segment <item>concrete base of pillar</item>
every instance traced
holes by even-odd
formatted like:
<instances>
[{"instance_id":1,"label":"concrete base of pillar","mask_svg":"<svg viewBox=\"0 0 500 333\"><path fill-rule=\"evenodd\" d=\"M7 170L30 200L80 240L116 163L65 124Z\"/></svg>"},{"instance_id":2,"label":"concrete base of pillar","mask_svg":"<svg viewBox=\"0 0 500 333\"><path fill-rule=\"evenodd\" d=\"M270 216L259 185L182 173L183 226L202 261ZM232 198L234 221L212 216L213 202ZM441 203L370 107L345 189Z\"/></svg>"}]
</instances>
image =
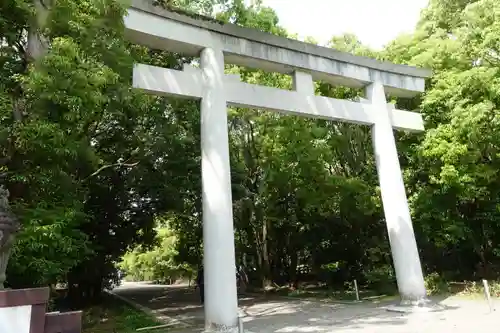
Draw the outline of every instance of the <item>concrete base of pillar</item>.
<instances>
[{"instance_id":1,"label":"concrete base of pillar","mask_svg":"<svg viewBox=\"0 0 500 333\"><path fill-rule=\"evenodd\" d=\"M255 332L247 330L248 329L243 330L243 332L239 332L241 331L236 327L234 330L234 328L228 331L223 331L209 330L205 330L201 332L203 333L255 333Z\"/></svg>"},{"instance_id":2,"label":"concrete base of pillar","mask_svg":"<svg viewBox=\"0 0 500 333\"><path fill-rule=\"evenodd\" d=\"M210 329L206 329L201 333L255 333L251 331L250 331L246 329L243 329L243 331L239 331L241 330L237 327L233 327L229 328L227 327L223 327L225 328L221 328L213 329L215 328Z\"/></svg>"},{"instance_id":3,"label":"concrete base of pillar","mask_svg":"<svg viewBox=\"0 0 500 333\"><path fill-rule=\"evenodd\" d=\"M239 309L238 319L238 323L237 326L233 326L213 325L211 327L207 328L202 332L204 333L254 333L250 331L245 329L244 328L243 318L246 316L243 310Z\"/></svg>"},{"instance_id":4,"label":"concrete base of pillar","mask_svg":"<svg viewBox=\"0 0 500 333\"><path fill-rule=\"evenodd\" d=\"M242 329L242 328L239 321L238 325L234 326L218 325L213 324L205 327L204 333L244 333L239 331L243 330Z\"/></svg>"},{"instance_id":5,"label":"concrete base of pillar","mask_svg":"<svg viewBox=\"0 0 500 333\"><path fill-rule=\"evenodd\" d=\"M225 327L227 326L221 327L220 326L216 327L207 328L202 332L205 333L239 333L239 330L237 326L233 327Z\"/></svg>"},{"instance_id":6,"label":"concrete base of pillar","mask_svg":"<svg viewBox=\"0 0 500 333\"><path fill-rule=\"evenodd\" d=\"M447 308L446 306L439 304L427 298L417 300L403 300L398 304L389 306L385 309L390 312L407 313L419 313L438 312L446 310Z\"/></svg>"}]
</instances>

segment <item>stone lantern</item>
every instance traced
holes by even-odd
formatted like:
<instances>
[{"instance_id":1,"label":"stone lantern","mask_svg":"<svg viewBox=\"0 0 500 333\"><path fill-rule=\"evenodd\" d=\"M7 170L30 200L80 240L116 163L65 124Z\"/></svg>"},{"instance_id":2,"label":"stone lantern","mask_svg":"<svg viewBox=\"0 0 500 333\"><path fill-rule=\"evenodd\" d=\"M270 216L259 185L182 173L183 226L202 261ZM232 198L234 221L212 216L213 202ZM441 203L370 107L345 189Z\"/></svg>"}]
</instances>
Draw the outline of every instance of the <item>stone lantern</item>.
<instances>
[{"instance_id":1,"label":"stone lantern","mask_svg":"<svg viewBox=\"0 0 500 333\"><path fill-rule=\"evenodd\" d=\"M20 224L17 218L11 212L8 201L9 193L3 186L0 186L0 289L4 289L4 283L6 279L6 270L12 247L15 239L15 235L20 228Z\"/></svg>"}]
</instances>

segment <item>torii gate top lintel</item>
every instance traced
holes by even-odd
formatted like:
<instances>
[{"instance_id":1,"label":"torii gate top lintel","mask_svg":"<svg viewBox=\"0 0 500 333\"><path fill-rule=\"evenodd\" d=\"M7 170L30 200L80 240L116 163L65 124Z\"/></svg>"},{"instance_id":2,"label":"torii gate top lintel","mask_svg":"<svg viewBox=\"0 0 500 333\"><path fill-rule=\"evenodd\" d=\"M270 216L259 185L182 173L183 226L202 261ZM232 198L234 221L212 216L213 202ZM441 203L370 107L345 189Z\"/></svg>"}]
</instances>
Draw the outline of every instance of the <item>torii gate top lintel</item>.
<instances>
[{"instance_id":1,"label":"torii gate top lintel","mask_svg":"<svg viewBox=\"0 0 500 333\"><path fill-rule=\"evenodd\" d=\"M312 44L277 36L254 29L245 28L232 24L222 24L210 19L198 19L175 12L168 11L145 0L133 0L125 20L127 38L133 42L153 48L197 56L204 47L222 49L226 63L228 63L275 72L291 74L296 70L308 71L315 80L322 80L333 84L356 88L361 88L377 80L384 85L385 91L391 95L401 97L411 97L425 90L425 79L431 75L430 70L403 65L399 65L359 56Z\"/></svg>"}]
</instances>

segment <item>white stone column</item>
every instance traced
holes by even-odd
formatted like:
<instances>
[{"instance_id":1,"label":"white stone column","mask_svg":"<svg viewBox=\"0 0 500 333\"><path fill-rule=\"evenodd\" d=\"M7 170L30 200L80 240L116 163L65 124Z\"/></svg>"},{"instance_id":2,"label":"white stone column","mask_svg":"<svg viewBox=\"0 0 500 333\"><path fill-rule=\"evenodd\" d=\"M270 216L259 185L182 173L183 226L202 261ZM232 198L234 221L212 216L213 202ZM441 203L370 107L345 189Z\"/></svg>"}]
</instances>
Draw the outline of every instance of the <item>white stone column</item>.
<instances>
[{"instance_id":1,"label":"white stone column","mask_svg":"<svg viewBox=\"0 0 500 333\"><path fill-rule=\"evenodd\" d=\"M203 224L205 300L205 330L210 331L236 331L238 318L235 257L230 170L226 99L223 85L224 71L224 61L222 51L206 48L201 53L201 66L204 78L204 89L201 104L201 132L202 178Z\"/></svg>"},{"instance_id":2,"label":"white stone column","mask_svg":"<svg viewBox=\"0 0 500 333\"><path fill-rule=\"evenodd\" d=\"M392 126L391 116L388 108L383 85L375 81L365 89L366 97L376 108L377 118L372 130L372 137L384 211L399 291L403 304L413 304L425 300L426 293L420 260L416 242L406 195Z\"/></svg>"}]
</instances>

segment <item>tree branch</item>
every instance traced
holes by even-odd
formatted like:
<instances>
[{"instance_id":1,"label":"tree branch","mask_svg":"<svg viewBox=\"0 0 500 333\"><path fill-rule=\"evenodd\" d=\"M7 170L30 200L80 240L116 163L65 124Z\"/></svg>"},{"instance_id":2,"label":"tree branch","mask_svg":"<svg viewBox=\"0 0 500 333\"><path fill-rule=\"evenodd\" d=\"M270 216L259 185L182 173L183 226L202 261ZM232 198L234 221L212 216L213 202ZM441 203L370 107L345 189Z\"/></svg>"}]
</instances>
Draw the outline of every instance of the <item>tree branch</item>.
<instances>
[{"instance_id":1,"label":"tree branch","mask_svg":"<svg viewBox=\"0 0 500 333\"><path fill-rule=\"evenodd\" d=\"M116 167L133 167L138 165L139 163L140 162L137 162L133 163L116 163L108 165L103 166L93 173L84 179L86 180L97 175L104 170L109 168Z\"/></svg>"}]
</instances>

